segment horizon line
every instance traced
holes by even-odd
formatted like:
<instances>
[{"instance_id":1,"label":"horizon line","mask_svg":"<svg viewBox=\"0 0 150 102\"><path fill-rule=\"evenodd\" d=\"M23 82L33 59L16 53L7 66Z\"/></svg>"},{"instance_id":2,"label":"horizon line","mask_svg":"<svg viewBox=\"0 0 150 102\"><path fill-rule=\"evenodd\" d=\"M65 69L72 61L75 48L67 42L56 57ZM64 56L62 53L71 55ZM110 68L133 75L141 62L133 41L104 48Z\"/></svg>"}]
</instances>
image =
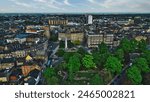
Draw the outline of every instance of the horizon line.
<instances>
[{"instance_id":1,"label":"horizon line","mask_svg":"<svg viewBox=\"0 0 150 102\"><path fill-rule=\"evenodd\" d=\"M150 14L150 12L142 12L144 13L140 12L76 12L78 13L72 12L3 12L1 13L0 11L0 14Z\"/></svg>"}]
</instances>

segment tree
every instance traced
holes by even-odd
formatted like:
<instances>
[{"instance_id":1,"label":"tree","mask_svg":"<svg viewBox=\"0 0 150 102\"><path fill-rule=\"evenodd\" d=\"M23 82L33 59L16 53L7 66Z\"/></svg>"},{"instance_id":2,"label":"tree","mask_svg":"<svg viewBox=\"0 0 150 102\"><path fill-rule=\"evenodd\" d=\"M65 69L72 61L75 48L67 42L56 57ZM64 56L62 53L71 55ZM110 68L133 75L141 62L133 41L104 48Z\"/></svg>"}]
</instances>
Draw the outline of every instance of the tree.
<instances>
[{"instance_id":1,"label":"tree","mask_svg":"<svg viewBox=\"0 0 150 102\"><path fill-rule=\"evenodd\" d=\"M82 55L83 56L88 53L82 48L79 48L77 52L78 53Z\"/></svg>"},{"instance_id":2,"label":"tree","mask_svg":"<svg viewBox=\"0 0 150 102\"><path fill-rule=\"evenodd\" d=\"M85 55L82 60L83 67L84 66L86 67L84 68L90 69L91 68L95 68L96 66L94 62L93 63L93 59L94 59L92 55Z\"/></svg>"},{"instance_id":3,"label":"tree","mask_svg":"<svg viewBox=\"0 0 150 102\"><path fill-rule=\"evenodd\" d=\"M137 67L140 71L145 73L150 72L150 68L149 67L146 59L144 58L137 58L136 60L135 58L134 65L138 66Z\"/></svg>"},{"instance_id":4,"label":"tree","mask_svg":"<svg viewBox=\"0 0 150 102\"><path fill-rule=\"evenodd\" d=\"M93 60L95 64L99 67L102 65L100 61L101 59L99 52L95 52L92 54L94 59Z\"/></svg>"},{"instance_id":5,"label":"tree","mask_svg":"<svg viewBox=\"0 0 150 102\"><path fill-rule=\"evenodd\" d=\"M144 52L146 49L147 44L145 40L141 40L138 44L139 51Z\"/></svg>"},{"instance_id":6,"label":"tree","mask_svg":"<svg viewBox=\"0 0 150 102\"><path fill-rule=\"evenodd\" d=\"M57 77L53 76L52 77L47 79L47 84L50 85L58 85L59 83L59 79Z\"/></svg>"},{"instance_id":7,"label":"tree","mask_svg":"<svg viewBox=\"0 0 150 102\"><path fill-rule=\"evenodd\" d=\"M63 49L59 49L57 53L56 54L60 57L62 57L64 55L65 51Z\"/></svg>"},{"instance_id":8,"label":"tree","mask_svg":"<svg viewBox=\"0 0 150 102\"><path fill-rule=\"evenodd\" d=\"M75 45L80 45L81 43L81 41L80 40L76 40L72 43Z\"/></svg>"},{"instance_id":9,"label":"tree","mask_svg":"<svg viewBox=\"0 0 150 102\"><path fill-rule=\"evenodd\" d=\"M110 56L107 60L105 66L105 68L111 72L113 74L119 74L120 73L122 69L122 65L120 60L118 60L118 58Z\"/></svg>"},{"instance_id":10,"label":"tree","mask_svg":"<svg viewBox=\"0 0 150 102\"><path fill-rule=\"evenodd\" d=\"M118 49L115 53L115 57L117 57L122 63L124 60L124 53L123 49Z\"/></svg>"},{"instance_id":11,"label":"tree","mask_svg":"<svg viewBox=\"0 0 150 102\"><path fill-rule=\"evenodd\" d=\"M120 48L124 50L123 51L126 53L129 53L131 50L131 45L130 41L126 38L125 38L121 40L120 44Z\"/></svg>"},{"instance_id":12,"label":"tree","mask_svg":"<svg viewBox=\"0 0 150 102\"><path fill-rule=\"evenodd\" d=\"M68 70L67 67L67 63L64 61L59 64L58 65L55 69L59 70L57 71L63 70L67 71Z\"/></svg>"},{"instance_id":13,"label":"tree","mask_svg":"<svg viewBox=\"0 0 150 102\"><path fill-rule=\"evenodd\" d=\"M46 68L46 69L43 74L44 78L48 79L49 78L56 75L54 68Z\"/></svg>"},{"instance_id":14,"label":"tree","mask_svg":"<svg viewBox=\"0 0 150 102\"><path fill-rule=\"evenodd\" d=\"M77 53L75 54L71 57L70 56L69 61L67 65L69 74L69 78L72 82L73 77L73 73L74 73L80 70L81 63L80 58L80 54Z\"/></svg>"},{"instance_id":15,"label":"tree","mask_svg":"<svg viewBox=\"0 0 150 102\"><path fill-rule=\"evenodd\" d=\"M64 60L68 63L70 57L71 57L76 53L72 52L66 52L63 56Z\"/></svg>"},{"instance_id":16,"label":"tree","mask_svg":"<svg viewBox=\"0 0 150 102\"><path fill-rule=\"evenodd\" d=\"M70 57L67 67L68 65L68 69L72 69L73 72L75 72L79 71L81 65L80 58L78 54L73 55L72 57Z\"/></svg>"},{"instance_id":17,"label":"tree","mask_svg":"<svg viewBox=\"0 0 150 102\"><path fill-rule=\"evenodd\" d=\"M90 83L92 85L103 85L104 84L102 78L98 75L100 74L97 74L95 75L91 78Z\"/></svg>"},{"instance_id":18,"label":"tree","mask_svg":"<svg viewBox=\"0 0 150 102\"><path fill-rule=\"evenodd\" d=\"M109 51L107 45L103 42L98 46L99 50L100 55L101 54L108 53Z\"/></svg>"},{"instance_id":19,"label":"tree","mask_svg":"<svg viewBox=\"0 0 150 102\"><path fill-rule=\"evenodd\" d=\"M133 66L127 70L127 76L130 81L132 81L132 83L138 85L136 84L141 84L142 80L141 72L140 71L136 66Z\"/></svg>"},{"instance_id":20,"label":"tree","mask_svg":"<svg viewBox=\"0 0 150 102\"><path fill-rule=\"evenodd\" d=\"M146 59L149 65L150 68L150 51L147 50L146 49L142 55L142 57Z\"/></svg>"},{"instance_id":21,"label":"tree","mask_svg":"<svg viewBox=\"0 0 150 102\"><path fill-rule=\"evenodd\" d=\"M131 46L131 51L134 52L135 52L138 47L138 41L137 41L134 39L133 38L130 42Z\"/></svg>"},{"instance_id":22,"label":"tree","mask_svg":"<svg viewBox=\"0 0 150 102\"><path fill-rule=\"evenodd\" d=\"M94 62L99 68L103 68L107 60L107 59L110 55L110 53L105 53L101 54L98 52L94 52L93 54Z\"/></svg>"},{"instance_id":23,"label":"tree","mask_svg":"<svg viewBox=\"0 0 150 102\"><path fill-rule=\"evenodd\" d=\"M103 41L100 45L99 43L98 50L99 51L95 51L91 54L93 54L95 64L100 68L103 68L105 63L106 63L107 59L110 55L110 53L107 46Z\"/></svg>"},{"instance_id":24,"label":"tree","mask_svg":"<svg viewBox=\"0 0 150 102\"><path fill-rule=\"evenodd\" d=\"M48 68L44 71L43 75L46 80L47 84L51 85L55 85L58 84L59 80L56 76L55 70L52 68Z\"/></svg>"},{"instance_id":25,"label":"tree","mask_svg":"<svg viewBox=\"0 0 150 102\"><path fill-rule=\"evenodd\" d=\"M65 48L65 41L60 41L59 44L60 48Z\"/></svg>"}]
</instances>

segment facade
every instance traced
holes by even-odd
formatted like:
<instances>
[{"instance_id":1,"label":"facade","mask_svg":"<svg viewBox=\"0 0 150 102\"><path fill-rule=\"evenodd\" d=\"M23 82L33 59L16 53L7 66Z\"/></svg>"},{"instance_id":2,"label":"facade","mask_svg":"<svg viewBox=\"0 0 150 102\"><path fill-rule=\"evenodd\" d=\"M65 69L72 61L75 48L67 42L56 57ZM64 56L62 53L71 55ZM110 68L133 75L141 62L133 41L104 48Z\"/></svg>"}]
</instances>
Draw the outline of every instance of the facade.
<instances>
[{"instance_id":1,"label":"facade","mask_svg":"<svg viewBox=\"0 0 150 102\"><path fill-rule=\"evenodd\" d=\"M90 47L99 47L97 46L103 42L109 46L112 46L114 43L114 35L112 34L100 34L92 33L88 33L87 36L87 46Z\"/></svg>"},{"instance_id":2,"label":"facade","mask_svg":"<svg viewBox=\"0 0 150 102\"><path fill-rule=\"evenodd\" d=\"M78 41L83 42L84 37L84 33L80 32L78 33L75 32L71 33L59 33L58 38L60 40L66 41L65 40L67 37L67 40L71 40L71 42Z\"/></svg>"},{"instance_id":3,"label":"facade","mask_svg":"<svg viewBox=\"0 0 150 102\"><path fill-rule=\"evenodd\" d=\"M48 45L48 41L47 40L42 43L31 47L32 48L27 48L22 50L12 51L13 52L4 53L0 54L0 60L2 60L0 63L0 69L9 69L13 67L14 67L15 63L14 65L14 61L12 62L13 61L9 62L5 59L8 58L16 58L14 59L24 58L30 54L36 59L43 60L47 60L46 50ZM23 63L24 62L19 62L18 60L17 65L22 65ZM2 62L6 60L8 62ZM40 52L40 56L39 54Z\"/></svg>"},{"instance_id":4,"label":"facade","mask_svg":"<svg viewBox=\"0 0 150 102\"><path fill-rule=\"evenodd\" d=\"M45 35L47 38L50 38L50 31L49 26L26 26L26 33L31 33L36 34L41 32L45 32L41 34Z\"/></svg>"},{"instance_id":5,"label":"facade","mask_svg":"<svg viewBox=\"0 0 150 102\"><path fill-rule=\"evenodd\" d=\"M63 20L59 19L53 19L49 20L49 25L67 25L68 24L68 20L64 20L63 18Z\"/></svg>"}]
</instances>

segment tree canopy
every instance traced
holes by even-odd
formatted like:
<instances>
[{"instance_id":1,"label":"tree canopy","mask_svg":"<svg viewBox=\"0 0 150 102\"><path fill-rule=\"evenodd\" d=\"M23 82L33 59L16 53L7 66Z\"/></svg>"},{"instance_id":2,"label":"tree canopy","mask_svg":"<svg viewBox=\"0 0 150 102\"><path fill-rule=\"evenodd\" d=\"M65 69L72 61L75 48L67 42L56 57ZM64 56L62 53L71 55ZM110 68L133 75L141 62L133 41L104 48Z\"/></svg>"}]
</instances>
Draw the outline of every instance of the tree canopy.
<instances>
[{"instance_id":1,"label":"tree canopy","mask_svg":"<svg viewBox=\"0 0 150 102\"><path fill-rule=\"evenodd\" d=\"M62 57L65 53L66 52L62 49L59 49L57 53L56 54L60 57Z\"/></svg>"},{"instance_id":2,"label":"tree canopy","mask_svg":"<svg viewBox=\"0 0 150 102\"><path fill-rule=\"evenodd\" d=\"M49 78L56 75L54 68L46 68L46 69L43 74L45 78Z\"/></svg>"},{"instance_id":3,"label":"tree canopy","mask_svg":"<svg viewBox=\"0 0 150 102\"><path fill-rule=\"evenodd\" d=\"M125 38L121 40L120 44L120 48L122 48L125 53L127 53L131 51L131 45L130 40L129 40L126 38Z\"/></svg>"},{"instance_id":4,"label":"tree canopy","mask_svg":"<svg viewBox=\"0 0 150 102\"><path fill-rule=\"evenodd\" d=\"M43 75L46 80L47 84L52 85L57 85L59 82L59 80L56 76L55 70L52 68L48 68L44 71Z\"/></svg>"},{"instance_id":5,"label":"tree canopy","mask_svg":"<svg viewBox=\"0 0 150 102\"><path fill-rule=\"evenodd\" d=\"M142 72L147 73L145 72L150 72L150 68L149 67L146 59L144 58L138 58L134 61L134 65L137 66L138 69Z\"/></svg>"},{"instance_id":6,"label":"tree canopy","mask_svg":"<svg viewBox=\"0 0 150 102\"><path fill-rule=\"evenodd\" d=\"M110 56L110 58L109 56L106 62L105 67L105 68L111 72L113 74L119 74L120 73L122 69L122 65L120 60L118 60L118 58Z\"/></svg>"},{"instance_id":7,"label":"tree canopy","mask_svg":"<svg viewBox=\"0 0 150 102\"><path fill-rule=\"evenodd\" d=\"M140 71L136 66L133 66L127 70L127 75L128 79L132 81L133 84L141 84L142 80L141 72Z\"/></svg>"},{"instance_id":8,"label":"tree canopy","mask_svg":"<svg viewBox=\"0 0 150 102\"><path fill-rule=\"evenodd\" d=\"M147 44L145 40L141 40L138 44L139 51L144 52L146 49Z\"/></svg>"},{"instance_id":9,"label":"tree canopy","mask_svg":"<svg viewBox=\"0 0 150 102\"><path fill-rule=\"evenodd\" d=\"M108 53L109 51L107 46L103 41L98 47L100 55L101 54Z\"/></svg>"},{"instance_id":10,"label":"tree canopy","mask_svg":"<svg viewBox=\"0 0 150 102\"><path fill-rule=\"evenodd\" d=\"M94 62L93 63L93 59L94 59L92 55L85 55L82 60L82 63L84 67L88 69L93 68L97 67L96 66Z\"/></svg>"},{"instance_id":11,"label":"tree canopy","mask_svg":"<svg viewBox=\"0 0 150 102\"><path fill-rule=\"evenodd\" d=\"M92 54L94 59L94 61L98 68L104 68L104 64L106 63L107 59L110 55L110 53L107 46L103 41L98 47L98 51L94 51Z\"/></svg>"},{"instance_id":12,"label":"tree canopy","mask_svg":"<svg viewBox=\"0 0 150 102\"><path fill-rule=\"evenodd\" d=\"M72 80L73 79L73 75L75 74L72 74L80 70L81 63L80 58L80 54L76 53L71 57L70 56L69 61L67 65L69 74L69 79Z\"/></svg>"},{"instance_id":13,"label":"tree canopy","mask_svg":"<svg viewBox=\"0 0 150 102\"><path fill-rule=\"evenodd\" d=\"M76 53L72 52L66 52L63 56L64 60L68 63L70 57L71 57Z\"/></svg>"},{"instance_id":14,"label":"tree canopy","mask_svg":"<svg viewBox=\"0 0 150 102\"><path fill-rule=\"evenodd\" d=\"M149 68L150 66L150 51L147 50L146 49L142 55L142 57L146 59L148 64L149 64Z\"/></svg>"},{"instance_id":15,"label":"tree canopy","mask_svg":"<svg viewBox=\"0 0 150 102\"><path fill-rule=\"evenodd\" d=\"M138 48L138 41L134 40L136 39L131 39L133 40L130 40L131 50L131 52L135 52Z\"/></svg>"},{"instance_id":16,"label":"tree canopy","mask_svg":"<svg viewBox=\"0 0 150 102\"><path fill-rule=\"evenodd\" d=\"M97 74L95 75L91 78L90 83L92 85L103 85L104 84L102 78L98 75L100 74Z\"/></svg>"},{"instance_id":17,"label":"tree canopy","mask_svg":"<svg viewBox=\"0 0 150 102\"><path fill-rule=\"evenodd\" d=\"M79 71L81 64L81 63L80 59L79 54L74 54L73 56L69 58L68 67L68 69L72 69L73 72L75 72Z\"/></svg>"},{"instance_id":18,"label":"tree canopy","mask_svg":"<svg viewBox=\"0 0 150 102\"><path fill-rule=\"evenodd\" d=\"M115 53L115 57L117 57L122 63L124 60L124 53L123 49L117 49L117 51Z\"/></svg>"}]
</instances>

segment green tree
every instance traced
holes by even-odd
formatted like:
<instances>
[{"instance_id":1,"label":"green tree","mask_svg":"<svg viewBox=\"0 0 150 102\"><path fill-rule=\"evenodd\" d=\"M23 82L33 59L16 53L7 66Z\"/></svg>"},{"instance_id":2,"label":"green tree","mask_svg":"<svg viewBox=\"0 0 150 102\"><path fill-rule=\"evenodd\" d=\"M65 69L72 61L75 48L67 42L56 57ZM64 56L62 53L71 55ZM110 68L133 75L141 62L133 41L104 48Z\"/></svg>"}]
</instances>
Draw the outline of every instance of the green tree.
<instances>
[{"instance_id":1,"label":"green tree","mask_svg":"<svg viewBox=\"0 0 150 102\"><path fill-rule=\"evenodd\" d=\"M136 66L133 66L127 70L127 76L130 81L134 84L137 85L137 84L141 84L142 80L141 72L140 71Z\"/></svg>"},{"instance_id":2,"label":"green tree","mask_svg":"<svg viewBox=\"0 0 150 102\"><path fill-rule=\"evenodd\" d=\"M107 60L107 59L110 55L110 53L105 53L101 54L98 52L94 52L93 54L94 62L101 70L102 67L103 69L105 64Z\"/></svg>"},{"instance_id":3,"label":"green tree","mask_svg":"<svg viewBox=\"0 0 150 102\"><path fill-rule=\"evenodd\" d=\"M59 80L56 76L52 76L52 77L47 79L47 84L50 85L58 85L59 84Z\"/></svg>"},{"instance_id":4,"label":"green tree","mask_svg":"<svg viewBox=\"0 0 150 102\"><path fill-rule=\"evenodd\" d=\"M94 59L93 60L95 64L99 67L103 64L100 64L103 62L100 62L101 58L99 52L95 52L93 53L92 54Z\"/></svg>"},{"instance_id":5,"label":"green tree","mask_svg":"<svg viewBox=\"0 0 150 102\"><path fill-rule=\"evenodd\" d=\"M74 75L72 67L70 67L69 70L69 80L72 81L74 77Z\"/></svg>"},{"instance_id":6,"label":"green tree","mask_svg":"<svg viewBox=\"0 0 150 102\"><path fill-rule=\"evenodd\" d=\"M98 68L102 69L103 67L104 69L104 65L106 62L108 57L111 55L106 44L103 42L100 44L99 44L98 48L98 52L97 50L93 51L92 56L93 54L94 61Z\"/></svg>"},{"instance_id":7,"label":"green tree","mask_svg":"<svg viewBox=\"0 0 150 102\"><path fill-rule=\"evenodd\" d=\"M56 73L54 69L55 68L48 68L44 71L43 75L47 83L47 84L51 85L55 85L59 83L59 79L56 77Z\"/></svg>"},{"instance_id":8,"label":"green tree","mask_svg":"<svg viewBox=\"0 0 150 102\"><path fill-rule=\"evenodd\" d=\"M126 38L125 38L121 40L120 44L120 48L123 49L124 52L127 53L131 51L131 45L130 40L129 40Z\"/></svg>"},{"instance_id":9,"label":"green tree","mask_svg":"<svg viewBox=\"0 0 150 102\"><path fill-rule=\"evenodd\" d=\"M136 67L139 68L140 71L145 73L150 72L150 68L149 67L146 59L144 58L138 58L134 61L134 65L138 66Z\"/></svg>"},{"instance_id":10,"label":"green tree","mask_svg":"<svg viewBox=\"0 0 150 102\"><path fill-rule=\"evenodd\" d=\"M124 53L123 49L118 49L115 53L115 57L117 57L122 63L124 60Z\"/></svg>"},{"instance_id":11,"label":"green tree","mask_svg":"<svg viewBox=\"0 0 150 102\"><path fill-rule=\"evenodd\" d=\"M49 78L56 75L54 68L46 68L46 69L43 74L44 78L48 79Z\"/></svg>"},{"instance_id":12,"label":"green tree","mask_svg":"<svg viewBox=\"0 0 150 102\"><path fill-rule=\"evenodd\" d=\"M74 72L75 73L80 70L81 64L80 58L80 54L76 53L71 57L70 56L69 61L67 65L69 74L69 80L71 80L72 81L74 76Z\"/></svg>"},{"instance_id":13,"label":"green tree","mask_svg":"<svg viewBox=\"0 0 150 102\"><path fill-rule=\"evenodd\" d=\"M142 57L146 59L149 65L150 68L150 51L147 50L146 49L142 55Z\"/></svg>"},{"instance_id":14,"label":"green tree","mask_svg":"<svg viewBox=\"0 0 150 102\"><path fill-rule=\"evenodd\" d=\"M59 70L57 71L63 70L67 71L68 70L67 67L67 63L64 61L59 64L58 65L55 69Z\"/></svg>"},{"instance_id":15,"label":"green tree","mask_svg":"<svg viewBox=\"0 0 150 102\"><path fill-rule=\"evenodd\" d=\"M80 58L78 54L76 54L71 57L70 58L68 64L68 69L72 69L73 72L75 72L79 71L81 65Z\"/></svg>"},{"instance_id":16,"label":"green tree","mask_svg":"<svg viewBox=\"0 0 150 102\"><path fill-rule=\"evenodd\" d=\"M63 56L64 60L68 63L70 57L71 57L76 53L72 52L66 52Z\"/></svg>"},{"instance_id":17,"label":"green tree","mask_svg":"<svg viewBox=\"0 0 150 102\"><path fill-rule=\"evenodd\" d=\"M109 51L107 46L103 41L98 47L99 53L102 54L110 52Z\"/></svg>"},{"instance_id":18,"label":"green tree","mask_svg":"<svg viewBox=\"0 0 150 102\"><path fill-rule=\"evenodd\" d=\"M138 46L138 41L137 41L134 39L133 38L130 42L131 46L131 51L134 52L137 50Z\"/></svg>"},{"instance_id":19,"label":"green tree","mask_svg":"<svg viewBox=\"0 0 150 102\"><path fill-rule=\"evenodd\" d=\"M139 51L144 52L146 50L147 44L145 40L141 40L138 44Z\"/></svg>"},{"instance_id":20,"label":"green tree","mask_svg":"<svg viewBox=\"0 0 150 102\"><path fill-rule=\"evenodd\" d=\"M56 54L60 57L62 57L64 55L65 51L63 49L59 49L57 53Z\"/></svg>"},{"instance_id":21,"label":"green tree","mask_svg":"<svg viewBox=\"0 0 150 102\"><path fill-rule=\"evenodd\" d=\"M97 74L95 75L91 78L90 83L92 85L103 85L104 84L102 78L98 75L100 74Z\"/></svg>"},{"instance_id":22,"label":"green tree","mask_svg":"<svg viewBox=\"0 0 150 102\"><path fill-rule=\"evenodd\" d=\"M111 72L113 74L119 74L120 73L122 69L122 65L120 60L118 60L118 58L110 56L107 60L106 65L105 63L105 68Z\"/></svg>"},{"instance_id":23,"label":"green tree","mask_svg":"<svg viewBox=\"0 0 150 102\"><path fill-rule=\"evenodd\" d=\"M85 55L82 60L82 63L84 67L88 69L93 68L97 67L96 66L94 62L93 63L93 59L94 59L92 55Z\"/></svg>"},{"instance_id":24,"label":"green tree","mask_svg":"<svg viewBox=\"0 0 150 102\"><path fill-rule=\"evenodd\" d=\"M60 48L65 48L65 41L60 41L59 44Z\"/></svg>"},{"instance_id":25,"label":"green tree","mask_svg":"<svg viewBox=\"0 0 150 102\"><path fill-rule=\"evenodd\" d=\"M81 43L81 41L80 40L76 40L72 43L75 45L80 45Z\"/></svg>"},{"instance_id":26,"label":"green tree","mask_svg":"<svg viewBox=\"0 0 150 102\"><path fill-rule=\"evenodd\" d=\"M89 54L82 48L79 48L77 52L78 53L82 55L83 57L85 54Z\"/></svg>"}]
</instances>

